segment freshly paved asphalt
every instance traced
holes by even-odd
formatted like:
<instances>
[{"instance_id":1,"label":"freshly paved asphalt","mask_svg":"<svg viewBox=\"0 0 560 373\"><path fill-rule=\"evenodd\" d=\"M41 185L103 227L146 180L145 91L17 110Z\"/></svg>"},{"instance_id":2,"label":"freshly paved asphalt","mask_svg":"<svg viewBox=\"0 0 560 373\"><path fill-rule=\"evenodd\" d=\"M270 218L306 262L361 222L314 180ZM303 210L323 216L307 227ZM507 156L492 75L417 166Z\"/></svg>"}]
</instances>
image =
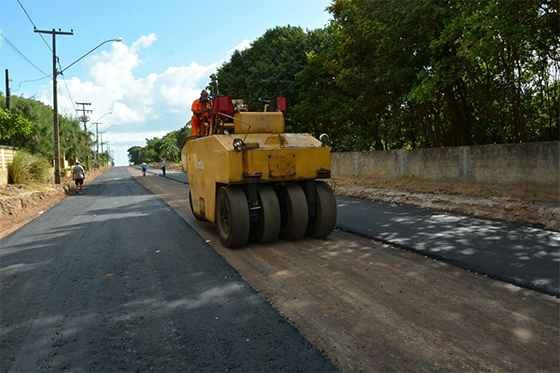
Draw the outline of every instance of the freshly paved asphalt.
<instances>
[{"instance_id":1,"label":"freshly paved asphalt","mask_svg":"<svg viewBox=\"0 0 560 373\"><path fill-rule=\"evenodd\" d=\"M560 296L560 233L516 224L473 218L407 206L401 206L347 197L336 197L338 208L337 228L413 251L489 277L540 292L558 297ZM180 172L167 172L165 177L188 184L187 174ZM153 174L162 174L161 170L149 169Z\"/></svg>"},{"instance_id":2,"label":"freshly paved asphalt","mask_svg":"<svg viewBox=\"0 0 560 373\"><path fill-rule=\"evenodd\" d=\"M550 295L559 296L560 240L560 233L551 231L502 222L479 219L406 206L401 206L346 197L337 197L338 209L337 227L345 230L417 252L477 273Z\"/></svg>"},{"instance_id":3,"label":"freshly paved asphalt","mask_svg":"<svg viewBox=\"0 0 560 373\"><path fill-rule=\"evenodd\" d=\"M337 370L272 308L182 219L159 198L137 183L124 168L113 168L84 187L83 194L70 196L25 226L0 240L0 349L0 371L5 372L71 371L98 372L127 371L333 371Z\"/></svg>"}]
</instances>

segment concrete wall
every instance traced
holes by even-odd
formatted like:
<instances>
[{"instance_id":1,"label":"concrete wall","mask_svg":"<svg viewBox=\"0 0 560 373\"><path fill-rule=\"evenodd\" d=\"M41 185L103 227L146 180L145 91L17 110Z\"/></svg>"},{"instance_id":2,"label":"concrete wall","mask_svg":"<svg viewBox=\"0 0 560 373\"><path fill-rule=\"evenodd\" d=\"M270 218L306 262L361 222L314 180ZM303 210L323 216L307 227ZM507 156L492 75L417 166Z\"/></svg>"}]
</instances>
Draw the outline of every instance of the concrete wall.
<instances>
[{"instance_id":1,"label":"concrete wall","mask_svg":"<svg viewBox=\"0 0 560 373\"><path fill-rule=\"evenodd\" d=\"M0 145L0 185L4 185L8 184L8 167L13 161L15 154L17 154L17 150L14 150L12 147Z\"/></svg>"},{"instance_id":2,"label":"concrete wall","mask_svg":"<svg viewBox=\"0 0 560 373\"><path fill-rule=\"evenodd\" d=\"M553 142L534 143L443 148L430 148L426 149L361 152L332 153L331 157L333 177L368 176L390 179L407 176L434 182L447 182L477 184L516 185L529 183L544 186L558 186L560 182L559 172L560 164L560 142Z\"/></svg>"}]
</instances>

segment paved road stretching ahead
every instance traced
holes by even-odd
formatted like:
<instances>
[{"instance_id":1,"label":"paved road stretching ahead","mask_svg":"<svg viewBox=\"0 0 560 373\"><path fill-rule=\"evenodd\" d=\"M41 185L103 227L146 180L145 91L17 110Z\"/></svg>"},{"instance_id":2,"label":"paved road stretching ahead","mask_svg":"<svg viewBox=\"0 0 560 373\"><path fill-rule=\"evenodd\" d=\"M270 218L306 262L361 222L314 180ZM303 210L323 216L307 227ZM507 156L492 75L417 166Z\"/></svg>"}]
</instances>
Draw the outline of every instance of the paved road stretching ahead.
<instances>
[{"instance_id":1,"label":"paved road stretching ahead","mask_svg":"<svg viewBox=\"0 0 560 373\"><path fill-rule=\"evenodd\" d=\"M124 168L114 168L85 186L83 194L70 196L38 218L0 241L0 260L1 344L0 365L2 372L63 371L271 371L332 371L337 370L252 289L240 277L199 235L159 198L137 183Z\"/></svg>"},{"instance_id":2,"label":"paved road stretching ahead","mask_svg":"<svg viewBox=\"0 0 560 373\"><path fill-rule=\"evenodd\" d=\"M337 197L338 211L337 228L368 237L411 250L487 276L533 290L558 297L560 296L560 233L551 231L502 222L486 220L456 215L408 206L400 206L348 197ZM179 172L167 172L167 177L177 181L188 183L187 174ZM153 174L161 174L161 170L149 169Z\"/></svg>"}]
</instances>

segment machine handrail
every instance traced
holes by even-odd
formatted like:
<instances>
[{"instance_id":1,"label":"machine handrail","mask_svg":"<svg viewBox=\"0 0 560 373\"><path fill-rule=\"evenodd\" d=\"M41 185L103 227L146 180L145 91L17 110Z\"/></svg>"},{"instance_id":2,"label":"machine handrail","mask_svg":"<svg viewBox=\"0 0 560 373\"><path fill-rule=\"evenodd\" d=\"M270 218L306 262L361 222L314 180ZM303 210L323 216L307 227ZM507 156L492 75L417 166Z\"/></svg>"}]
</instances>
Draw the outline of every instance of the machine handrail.
<instances>
[{"instance_id":1,"label":"machine handrail","mask_svg":"<svg viewBox=\"0 0 560 373\"><path fill-rule=\"evenodd\" d=\"M223 113L218 113L218 115L221 115L231 119L239 121L249 126L249 127L246 134L245 135L243 142L245 142L246 138L248 135L251 128L252 127L250 123L248 122Z\"/></svg>"}]
</instances>

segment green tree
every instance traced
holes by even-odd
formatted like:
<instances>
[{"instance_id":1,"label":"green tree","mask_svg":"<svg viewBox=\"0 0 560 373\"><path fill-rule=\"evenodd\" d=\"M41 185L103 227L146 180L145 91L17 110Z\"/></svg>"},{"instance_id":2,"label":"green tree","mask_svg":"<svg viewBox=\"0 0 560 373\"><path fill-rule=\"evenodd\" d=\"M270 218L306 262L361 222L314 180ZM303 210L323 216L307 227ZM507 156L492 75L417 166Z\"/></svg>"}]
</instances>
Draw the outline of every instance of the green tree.
<instances>
[{"instance_id":1,"label":"green tree","mask_svg":"<svg viewBox=\"0 0 560 373\"><path fill-rule=\"evenodd\" d=\"M12 112L27 120L31 123L31 131L17 134L13 136L14 145L19 148L26 149L33 154L39 154L49 159L53 159L54 149L54 140L53 109L39 101L31 99L16 96L12 96ZM82 130L77 119L59 115L59 133L61 149L69 159L82 159L91 153L91 147L93 143L90 138L88 133ZM3 95L0 94L0 107L5 108L5 103L3 99Z\"/></svg>"},{"instance_id":2,"label":"green tree","mask_svg":"<svg viewBox=\"0 0 560 373\"><path fill-rule=\"evenodd\" d=\"M438 1L417 1L373 0L369 1L335 0L330 8L337 28L341 35L338 54L341 67L337 79L345 89L357 89L356 102L367 118L374 121L379 139L374 148L402 148L433 146L447 146L558 139L558 52L559 48L558 3L551 1L507 1L485 0L475 2L458 0Z\"/></svg>"},{"instance_id":3,"label":"green tree","mask_svg":"<svg viewBox=\"0 0 560 373\"><path fill-rule=\"evenodd\" d=\"M161 156L166 158L168 162L178 162L180 159L180 152L181 150L178 145L177 138L177 132L175 131L167 134L162 138L160 154Z\"/></svg>"},{"instance_id":4,"label":"green tree","mask_svg":"<svg viewBox=\"0 0 560 373\"><path fill-rule=\"evenodd\" d=\"M144 155L144 147L138 146L133 146L127 150L129 162L133 164L141 164L144 160L143 161Z\"/></svg>"},{"instance_id":5,"label":"green tree","mask_svg":"<svg viewBox=\"0 0 560 373\"><path fill-rule=\"evenodd\" d=\"M286 26L268 30L264 35L253 42L251 47L241 52L235 51L229 61L225 63L218 69L217 76L220 86L220 93L244 100L251 110L259 111L265 104L259 101L259 97L286 96L289 106L297 104L300 87L295 77L307 64L307 54L314 49L314 44L318 39L313 37L313 32L305 32L299 27Z\"/></svg>"},{"instance_id":6,"label":"green tree","mask_svg":"<svg viewBox=\"0 0 560 373\"><path fill-rule=\"evenodd\" d=\"M28 120L24 118L17 114L10 114L5 108L0 108L0 139L5 140L15 135L23 135L25 136L31 134L32 123Z\"/></svg>"}]
</instances>

